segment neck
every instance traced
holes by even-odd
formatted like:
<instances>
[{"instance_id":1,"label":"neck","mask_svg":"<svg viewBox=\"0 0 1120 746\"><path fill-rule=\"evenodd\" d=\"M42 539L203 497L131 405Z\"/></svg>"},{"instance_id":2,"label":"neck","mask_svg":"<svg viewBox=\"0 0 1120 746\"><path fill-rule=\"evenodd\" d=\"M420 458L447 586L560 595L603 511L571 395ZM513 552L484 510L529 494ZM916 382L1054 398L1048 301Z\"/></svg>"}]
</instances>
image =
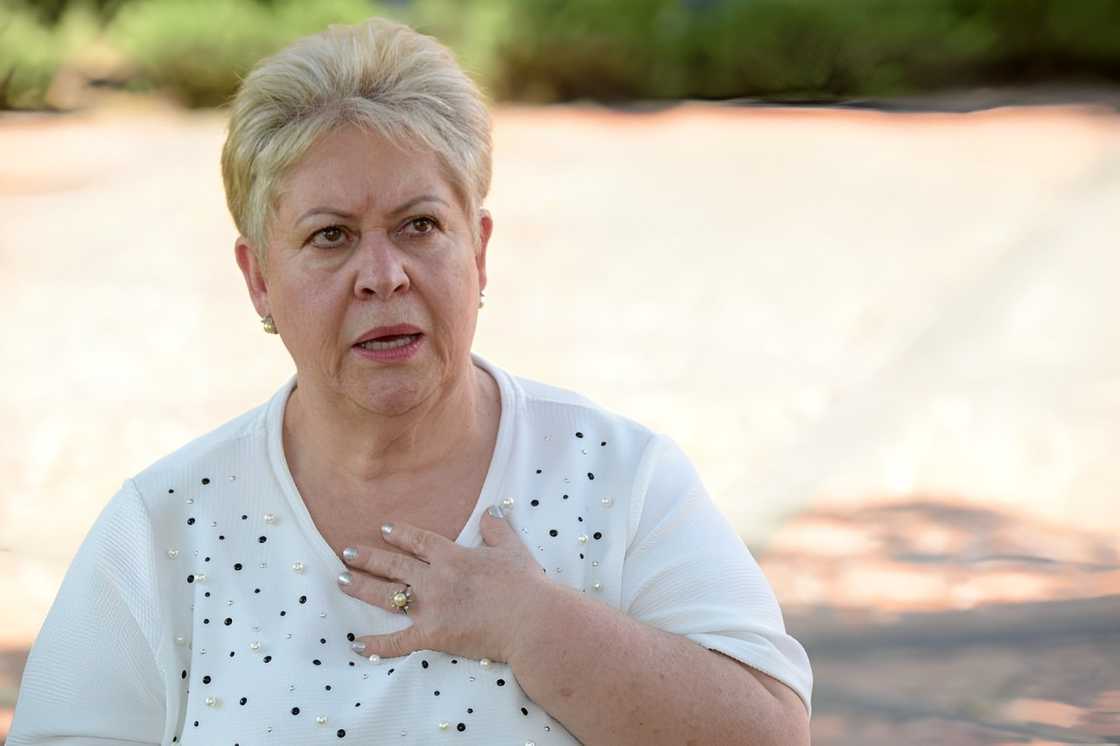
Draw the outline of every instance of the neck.
<instances>
[{"instance_id":1,"label":"neck","mask_svg":"<svg viewBox=\"0 0 1120 746\"><path fill-rule=\"evenodd\" d=\"M285 448L292 473L316 484L323 484L315 475L330 475L329 483L339 487L377 483L410 478L429 472L438 464L447 460L447 455L471 446L483 435L492 403L486 379L490 376L468 360L466 370L452 380L449 386L405 414L387 416L356 408L347 400L342 401L308 386L297 386L290 396L285 409L283 433Z\"/></svg>"}]
</instances>

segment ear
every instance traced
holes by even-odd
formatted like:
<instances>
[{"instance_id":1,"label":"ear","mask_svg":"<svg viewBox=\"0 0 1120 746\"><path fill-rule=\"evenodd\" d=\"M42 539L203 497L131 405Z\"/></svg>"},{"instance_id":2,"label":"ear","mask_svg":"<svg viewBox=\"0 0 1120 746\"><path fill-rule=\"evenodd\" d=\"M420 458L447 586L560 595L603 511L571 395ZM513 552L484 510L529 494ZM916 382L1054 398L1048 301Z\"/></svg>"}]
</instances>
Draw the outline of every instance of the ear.
<instances>
[{"instance_id":1,"label":"ear","mask_svg":"<svg viewBox=\"0 0 1120 746\"><path fill-rule=\"evenodd\" d=\"M262 266L253 247L244 236L239 236L235 243L235 255L237 263L242 272L253 304L259 316L264 317L271 313L267 283Z\"/></svg>"},{"instance_id":2,"label":"ear","mask_svg":"<svg viewBox=\"0 0 1120 746\"><path fill-rule=\"evenodd\" d=\"M479 247L476 253L476 265L478 272L480 291L485 289L487 283L486 266L486 254L487 248L493 229L493 222L492 217L488 210L481 208L479 220Z\"/></svg>"}]
</instances>

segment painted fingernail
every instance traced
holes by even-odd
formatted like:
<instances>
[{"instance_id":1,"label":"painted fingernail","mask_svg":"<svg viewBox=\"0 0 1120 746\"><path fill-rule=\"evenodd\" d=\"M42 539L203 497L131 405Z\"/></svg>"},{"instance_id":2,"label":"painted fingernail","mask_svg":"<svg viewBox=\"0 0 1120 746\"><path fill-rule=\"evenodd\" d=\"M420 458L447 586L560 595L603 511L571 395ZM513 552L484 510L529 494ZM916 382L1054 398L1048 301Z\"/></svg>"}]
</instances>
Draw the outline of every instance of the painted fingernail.
<instances>
[{"instance_id":1,"label":"painted fingernail","mask_svg":"<svg viewBox=\"0 0 1120 746\"><path fill-rule=\"evenodd\" d=\"M504 514L500 506L496 505L493 505L489 507L487 512L492 516L496 518L500 519L504 518Z\"/></svg>"},{"instance_id":2,"label":"painted fingernail","mask_svg":"<svg viewBox=\"0 0 1120 746\"><path fill-rule=\"evenodd\" d=\"M352 577L351 573L347 571L342 571L338 576L338 582L340 585L347 586L352 583Z\"/></svg>"},{"instance_id":3,"label":"painted fingernail","mask_svg":"<svg viewBox=\"0 0 1120 746\"><path fill-rule=\"evenodd\" d=\"M351 645L352 650L357 653L362 653L366 648L366 644L362 641L354 641Z\"/></svg>"},{"instance_id":4,"label":"painted fingernail","mask_svg":"<svg viewBox=\"0 0 1120 746\"><path fill-rule=\"evenodd\" d=\"M383 534L388 535L392 533L393 527L393 523L386 523L381 526L381 530Z\"/></svg>"},{"instance_id":5,"label":"painted fingernail","mask_svg":"<svg viewBox=\"0 0 1120 746\"><path fill-rule=\"evenodd\" d=\"M342 552L342 556L344 560L348 561L352 561L358 558L358 551L354 548L350 547L346 547Z\"/></svg>"}]
</instances>

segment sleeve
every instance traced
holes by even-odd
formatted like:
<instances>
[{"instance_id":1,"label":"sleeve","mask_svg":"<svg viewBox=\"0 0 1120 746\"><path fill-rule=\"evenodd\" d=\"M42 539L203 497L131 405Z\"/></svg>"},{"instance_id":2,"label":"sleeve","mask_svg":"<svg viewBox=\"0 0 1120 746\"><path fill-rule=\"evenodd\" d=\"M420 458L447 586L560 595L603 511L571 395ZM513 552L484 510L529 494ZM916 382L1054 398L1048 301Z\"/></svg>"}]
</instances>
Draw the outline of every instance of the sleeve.
<instances>
[{"instance_id":1,"label":"sleeve","mask_svg":"<svg viewBox=\"0 0 1120 746\"><path fill-rule=\"evenodd\" d=\"M716 650L783 682L798 694L811 715L812 670L805 648L786 632L783 617L774 592L758 564L726 518L713 503L690 460L673 440L658 434L648 444L631 504L631 535L623 566L621 608L629 615L651 626L684 636L710 650Z\"/></svg>"},{"instance_id":2,"label":"sleeve","mask_svg":"<svg viewBox=\"0 0 1120 746\"><path fill-rule=\"evenodd\" d=\"M80 547L65 576L63 583L27 659L7 745L102 746L113 744L160 744L165 730L165 687L157 662L159 619L150 524L145 505L130 479L104 509Z\"/></svg>"}]
</instances>

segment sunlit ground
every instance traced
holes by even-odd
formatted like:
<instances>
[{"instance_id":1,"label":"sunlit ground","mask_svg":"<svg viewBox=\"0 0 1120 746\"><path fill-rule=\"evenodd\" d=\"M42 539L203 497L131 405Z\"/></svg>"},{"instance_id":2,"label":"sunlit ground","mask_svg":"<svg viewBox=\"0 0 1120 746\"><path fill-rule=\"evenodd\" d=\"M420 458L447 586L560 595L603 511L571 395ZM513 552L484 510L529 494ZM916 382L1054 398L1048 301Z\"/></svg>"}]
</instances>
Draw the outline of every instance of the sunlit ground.
<instances>
[{"instance_id":1,"label":"sunlit ground","mask_svg":"<svg viewBox=\"0 0 1120 746\"><path fill-rule=\"evenodd\" d=\"M1005 109L968 115L737 108L690 105L651 115L585 108L499 109L496 124L490 283L474 349L514 373L574 389L673 436L681 443L773 581L790 629L807 645L816 673L814 744L919 744L1104 743L1120 740L1120 464L1115 453L1120 431L1120 254L1120 116L1101 107ZM12 707L25 655L83 535L122 480L187 441L266 399L293 370L279 340L261 333L232 256L233 229L224 206L218 169L222 119L147 105L90 114L0 117L1 442L0 535L7 571L0 576L0 706Z\"/></svg>"}]
</instances>

